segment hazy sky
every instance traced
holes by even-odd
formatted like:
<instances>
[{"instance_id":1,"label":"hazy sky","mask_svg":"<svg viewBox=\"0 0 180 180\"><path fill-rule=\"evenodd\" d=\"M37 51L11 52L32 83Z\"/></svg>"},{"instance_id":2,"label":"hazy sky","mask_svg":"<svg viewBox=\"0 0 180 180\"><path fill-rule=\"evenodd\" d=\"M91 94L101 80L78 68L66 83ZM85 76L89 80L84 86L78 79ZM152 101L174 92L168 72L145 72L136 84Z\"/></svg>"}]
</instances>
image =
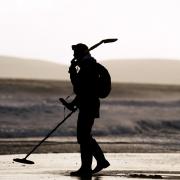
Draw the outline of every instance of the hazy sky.
<instances>
[{"instance_id":1,"label":"hazy sky","mask_svg":"<svg viewBox=\"0 0 180 180\"><path fill-rule=\"evenodd\" d=\"M180 25L179 21L180 15L180 0L0 0L0 55L4 55L42 59L54 61L62 63L68 63L73 57L73 53L71 49L71 45L81 42L85 43L90 46L105 38L117 38L120 40L116 43L103 45L92 52L95 57L100 60L110 59L131 58L157 58L180 59Z\"/></svg>"}]
</instances>

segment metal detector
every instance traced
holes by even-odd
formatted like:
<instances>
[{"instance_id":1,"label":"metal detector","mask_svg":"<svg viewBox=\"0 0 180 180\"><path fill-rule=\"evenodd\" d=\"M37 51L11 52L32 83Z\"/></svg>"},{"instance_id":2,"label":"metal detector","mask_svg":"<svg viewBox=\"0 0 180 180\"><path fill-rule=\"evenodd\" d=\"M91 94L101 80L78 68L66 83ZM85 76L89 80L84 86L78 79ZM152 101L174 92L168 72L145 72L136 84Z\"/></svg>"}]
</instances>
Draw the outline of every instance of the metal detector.
<instances>
[{"instance_id":1,"label":"metal detector","mask_svg":"<svg viewBox=\"0 0 180 180\"><path fill-rule=\"evenodd\" d=\"M76 110L76 109L73 110L58 124L58 125L43 138L29 153L23 158L22 159L18 158L13 159L13 161L26 164L34 164L34 162L30 160L27 160L27 156L28 157L44 142L59 126L65 122L65 120L69 118ZM116 41L119 39L115 39L116 38L112 39L106 39L102 40L98 43L89 48L87 52L88 52L96 48L100 45L104 43L111 43ZM76 60L74 57L71 61L71 62ZM61 97L60 100L62 103L63 105L64 101L62 101Z\"/></svg>"}]
</instances>

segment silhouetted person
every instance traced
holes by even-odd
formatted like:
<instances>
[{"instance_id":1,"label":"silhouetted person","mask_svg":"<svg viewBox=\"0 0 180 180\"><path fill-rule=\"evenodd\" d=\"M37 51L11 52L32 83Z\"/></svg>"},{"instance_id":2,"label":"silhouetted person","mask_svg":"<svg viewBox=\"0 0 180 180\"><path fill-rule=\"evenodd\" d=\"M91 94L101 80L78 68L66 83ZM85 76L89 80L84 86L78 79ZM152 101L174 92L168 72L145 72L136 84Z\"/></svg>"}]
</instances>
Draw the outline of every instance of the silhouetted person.
<instances>
[{"instance_id":1,"label":"silhouetted person","mask_svg":"<svg viewBox=\"0 0 180 180\"><path fill-rule=\"evenodd\" d=\"M73 110L75 106L79 108L79 112L77 124L77 140L80 145L81 159L81 165L80 169L74 172L70 172L72 176L89 176L93 173L98 172L104 168L107 168L110 164L105 158L103 153L100 147L96 141L92 136L91 132L94 121L95 118L99 118L99 114L100 102L98 95L98 70L96 64L96 60L92 57L88 51L88 47L84 44L79 44L71 46L74 52L74 57L77 61L72 61L69 69L70 77L73 87L74 92L76 95L75 99L71 103L65 104L70 110ZM91 169L92 161L93 155L97 161L97 165L94 170Z\"/></svg>"}]
</instances>

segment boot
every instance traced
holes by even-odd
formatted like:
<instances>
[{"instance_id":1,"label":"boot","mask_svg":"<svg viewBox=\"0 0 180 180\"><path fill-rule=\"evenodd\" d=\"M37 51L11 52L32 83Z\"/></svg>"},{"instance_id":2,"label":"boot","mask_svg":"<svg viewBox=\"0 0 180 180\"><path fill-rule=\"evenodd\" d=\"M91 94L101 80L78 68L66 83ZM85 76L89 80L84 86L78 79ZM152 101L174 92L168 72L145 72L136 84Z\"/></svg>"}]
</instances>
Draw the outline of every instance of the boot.
<instances>
[{"instance_id":1,"label":"boot","mask_svg":"<svg viewBox=\"0 0 180 180\"><path fill-rule=\"evenodd\" d=\"M102 170L103 169L108 167L109 165L110 167L110 163L106 160L102 161L104 162L97 162L97 166L92 170L92 174L96 173Z\"/></svg>"},{"instance_id":2,"label":"boot","mask_svg":"<svg viewBox=\"0 0 180 180\"><path fill-rule=\"evenodd\" d=\"M89 144L80 144L81 158L81 162L82 164L80 169L76 171L70 173L71 176L85 176L87 177L92 176L92 171L91 167L92 163L92 152L90 147Z\"/></svg>"},{"instance_id":3,"label":"boot","mask_svg":"<svg viewBox=\"0 0 180 180\"><path fill-rule=\"evenodd\" d=\"M82 166L79 170L71 172L70 175L71 176L85 177L91 177L92 175L92 170L84 169Z\"/></svg>"},{"instance_id":4,"label":"boot","mask_svg":"<svg viewBox=\"0 0 180 180\"><path fill-rule=\"evenodd\" d=\"M106 159L103 153L103 152L98 144L94 138L92 141L92 153L95 158L97 162L97 166L95 168L92 172L92 173L96 173L102 170L103 169L108 167L109 165L110 167L110 164Z\"/></svg>"}]
</instances>

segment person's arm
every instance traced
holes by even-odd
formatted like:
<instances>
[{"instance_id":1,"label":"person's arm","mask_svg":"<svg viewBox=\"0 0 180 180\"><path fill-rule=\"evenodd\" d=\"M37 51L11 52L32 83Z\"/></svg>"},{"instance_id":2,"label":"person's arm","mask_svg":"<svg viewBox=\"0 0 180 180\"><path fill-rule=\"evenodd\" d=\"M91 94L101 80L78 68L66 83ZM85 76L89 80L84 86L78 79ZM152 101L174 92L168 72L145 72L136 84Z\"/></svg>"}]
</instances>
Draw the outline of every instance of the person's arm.
<instances>
[{"instance_id":1,"label":"person's arm","mask_svg":"<svg viewBox=\"0 0 180 180\"><path fill-rule=\"evenodd\" d=\"M77 64L71 63L71 65L69 69L70 76L71 82L73 86L73 90L76 95L78 95L79 91L80 84L79 73L78 69L77 68Z\"/></svg>"},{"instance_id":2,"label":"person's arm","mask_svg":"<svg viewBox=\"0 0 180 180\"><path fill-rule=\"evenodd\" d=\"M77 74L76 64L75 63L71 63L71 66L69 67L69 71L71 82L74 86L75 85L77 84L77 76L78 72Z\"/></svg>"}]
</instances>

